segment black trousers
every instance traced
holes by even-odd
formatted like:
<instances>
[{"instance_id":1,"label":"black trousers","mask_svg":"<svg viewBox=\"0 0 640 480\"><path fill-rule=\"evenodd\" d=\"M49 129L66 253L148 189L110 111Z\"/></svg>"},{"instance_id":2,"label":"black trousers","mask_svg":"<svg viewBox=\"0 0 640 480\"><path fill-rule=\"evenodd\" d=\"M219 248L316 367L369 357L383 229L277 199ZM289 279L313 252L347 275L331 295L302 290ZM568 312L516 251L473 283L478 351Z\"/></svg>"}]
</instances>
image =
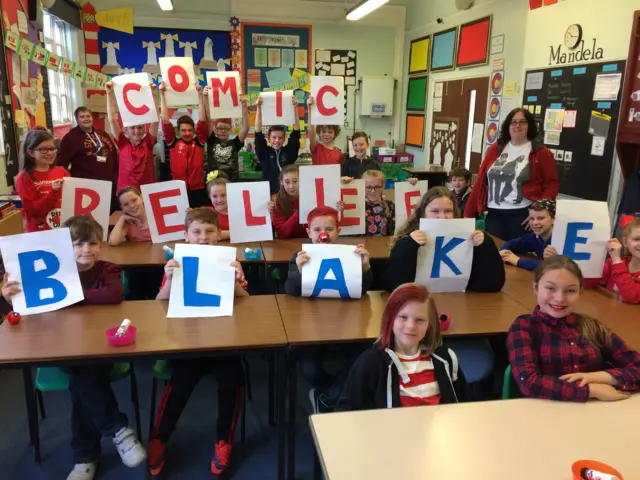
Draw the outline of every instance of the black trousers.
<instances>
[{"instance_id":1,"label":"black trousers","mask_svg":"<svg viewBox=\"0 0 640 480\"><path fill-rule=\"evenodd\" d=\"M113 437L119 430L128 425L126 416L120 412L112 390L110 377L112 365L101 365L63 367L62 370L70 375L69 389L72 403L71 421L73 458L74 463L88 463L97 461L101 454L101 437Z\"/></svg>"},{"instance_id":2,"label":"black trousers","mask_svg":"<svg viewBox=\"0 0 640 480\"><path fill-rule=\"evenodd\" d=\"M233 444L233 436L242 402L242 397L244 382L244 374L239 357L219 357L179 360L171 360L172 375L171 380L166 386L158 408L157 416L152 439L158 439L163 443L167 443L196 385L205 374L213 374L218 384L218 409L216 430L217 434L217 442L223 440Z\"/></svg>"},{"instance_id":3,"label":"black trousers","mask_svg":"<svg viewBox=\"0 0 640 480\"><path fill-rule=\"evenodd\" d=\"M485 222L485 231L505 241L505 242L524 235L526 232L523 222L529 216L529 209L525 208L508 210L509 209L497 209L489 208Z\"/></svg>"}]
</instances>

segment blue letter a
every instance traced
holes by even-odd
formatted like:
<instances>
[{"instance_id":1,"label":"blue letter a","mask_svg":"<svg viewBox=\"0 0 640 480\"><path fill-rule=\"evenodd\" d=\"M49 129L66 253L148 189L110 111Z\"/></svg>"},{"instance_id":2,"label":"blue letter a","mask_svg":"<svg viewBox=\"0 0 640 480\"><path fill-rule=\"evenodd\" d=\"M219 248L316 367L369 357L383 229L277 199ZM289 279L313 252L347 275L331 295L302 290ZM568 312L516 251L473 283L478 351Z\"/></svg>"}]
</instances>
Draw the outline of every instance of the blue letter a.
<instances>
[{"instance_id":1,"label":"blue letter a","mask_svg":"<svg viewBox=\"0 0 640 480\"><path fill-rule=\"evenodd\" d=\"M588 252L576 252L575 248L577 244L587 244L587 238L578 236L578 230L589 230L593 229L593 223L585 222L572 222L568 223L563 251L563 255L567 256L575 261L585 260L589 260L592 255Z\"/></svg>"},{"instance_id":2,"label":"blue letter a","mask_svg":"<svg viewBox=\"0 0 640 480\"><path fill-rule=\"evenodd\" d=\"M443 245L444 239L443 235L436 238L434 257L431 274L431 278L440 278L440 266L441 262L446 264L454 273L456 275L460 275L462 273L449 257L446 255L452 250L465 241L460 238L453 238L445 245Z\"/></svg>"},{"instance_id":3,"label":"blue letter a","mask_svg":"<svg viewBox=\"0 0 640 480\"><path fill-rule=\"evenodd\" d=\"M61 282L51 277L58 272L60 268L60 264L59 260L55 254L42 250L19 253L18 260L20 268L25 299L25 303L28 308L54 304L63 300L67 295L67 289ZM41 298L41 292L46 289L50 290L54 293L51 298ZM45 264L45 268L36 270L36 262Z\"/></svg>"},{"instance_id":4,"label":"blue letter a","mask_svg":"<svg viewBox=\"0 0 640 480\"><path fill-rule=\"evenodd\" d=\"M221 297L218 295L203 293L197 291L197 281L199 269L199 261L198 257L182 257L183 267L183 289L184 305L187 307L219 307L221 302Z\"/></svg>"},{"instance_id":5,"label":"blue letter a","mask_svg":"<svg viewBox=\"0 0 640 480\"><path fill-rule=\"evenodd\" d=\"M339 292L341 298L350 298L344 275L344 273L341 262L338 258L332 258L330 259L323 259L319 268L318 277L311 295L313 297L317 297L323 289L336 290ZM326 279L327 275L332 271L336 279Z\"/></svg>"}]
</instances>

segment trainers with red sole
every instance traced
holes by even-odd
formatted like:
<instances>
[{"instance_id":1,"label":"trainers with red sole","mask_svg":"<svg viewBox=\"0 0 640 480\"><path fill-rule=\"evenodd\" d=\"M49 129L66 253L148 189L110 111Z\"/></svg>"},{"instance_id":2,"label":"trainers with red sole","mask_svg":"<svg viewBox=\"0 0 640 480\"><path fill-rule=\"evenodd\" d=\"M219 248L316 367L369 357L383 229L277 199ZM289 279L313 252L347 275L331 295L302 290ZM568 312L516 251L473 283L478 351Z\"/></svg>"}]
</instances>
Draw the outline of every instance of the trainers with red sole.
<instances>
[{"instance_id":1,"label":"trainers with red sole","mask_svg":"<svg viewBox=\"0 0 640 480\"><path fill-rule=\"evenodd\" d=\"M211 462L211 473L216 477L221 477L224 473L229 464L229 461L233 445L221 439L215 446L214 451L214 455Z\"/></svg>"},{"instance_id":2,"label":"trainers with red sole","mask_svg":"<svg viewBox=\"0 0 640 480\"><path fill-rule=\"evenodd\" d=\"M155 439L151 441L149 447L149 468L150 474L154 477L159 476L162 472L165 463L166 445L159 440Z\"/></svg>"}]
</instances>

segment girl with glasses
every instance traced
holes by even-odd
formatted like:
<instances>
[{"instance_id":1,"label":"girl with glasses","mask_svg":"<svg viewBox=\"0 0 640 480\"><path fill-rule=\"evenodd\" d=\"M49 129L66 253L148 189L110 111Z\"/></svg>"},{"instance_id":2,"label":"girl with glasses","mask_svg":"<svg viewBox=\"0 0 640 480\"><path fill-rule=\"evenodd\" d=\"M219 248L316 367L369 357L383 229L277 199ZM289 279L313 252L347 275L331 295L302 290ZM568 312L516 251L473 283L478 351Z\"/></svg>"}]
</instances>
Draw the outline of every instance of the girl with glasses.
<instances>
[{"instance_id":1,"label":"girl with glasses","mask_svg":"<svg viewBox=\"0 0 640 480\"><path fill-rule=\"evenodd\" d=\"M60 223L62 192L62 186L64 178L69 176L68 170L55 165L57 150L53 135L48 130L37 128L28 132L21 147L21 156L22 170L18 175L16 181L16 189L23 203L23 213L26 232L31 232L47 230L59 227Z\"/></svg>"},{"instance_id":2,"label":"girl with glasses","mask_svg":"<svg viewBox=\"0 0 640 480\"><path fill-rule=\"evenodd\" d=\"M476 182L465 207L464 216L472 218L480 216L484 211L488 210L485 227L487 232L506 241L523 236L528 222L529 208L532 204L541 199L555 200L559 190L559 184L555 158L549 149L543 145L538 136L538 129L533 115L525 109L517 108L509 113L502 126L499 140L490 147L480 167Z\"/></svg>"}]
</instances>

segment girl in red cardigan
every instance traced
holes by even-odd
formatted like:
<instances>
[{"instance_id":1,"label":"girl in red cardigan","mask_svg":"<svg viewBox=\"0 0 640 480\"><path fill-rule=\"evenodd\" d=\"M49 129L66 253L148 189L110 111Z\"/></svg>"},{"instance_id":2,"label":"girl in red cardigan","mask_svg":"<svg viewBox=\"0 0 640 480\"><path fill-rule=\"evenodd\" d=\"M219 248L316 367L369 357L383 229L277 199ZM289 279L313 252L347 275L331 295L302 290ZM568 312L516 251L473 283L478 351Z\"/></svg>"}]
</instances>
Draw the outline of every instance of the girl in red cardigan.
<instances>
[{"instance_id":1,"label":"girl in red cardigan","mask_svg":"<svg viewBox=\"0 0 640 480\"><path fill-rule=\"evenodd\" d=\"M299 169L297 165L287 165L280 171L280 190L276 195L274 201L269 202L269 210L271 213L273 225L278 238L306 238L307 234L303 224L300 224L299 213Z\"/></svg>"},{"instance_id":2,"label":"girl in red cardigan","mask_svg":"<svg viewBox=\"0 0 640 480\"><path fill-rule=\"evenodd\" d=\"M36 128L27 133L21 148L21 153L23 165L22 170L18 175L16 181L16 189L22 201L25 227L25 232L32 232L52 229L60 226L60 213L62 194L62 185L64 178L69 176L68 170L61 167L55 166L57 151L52 133L42 128Z\"/></svg>"},{"instance_id":3,"label":"girl in red cardigan","mask_svg":"<svg viewBox=\"0 0 640 480\"><path fill-rule=\"evenodd\" d=\"M488 209L485 226L487 232L508 242L525 234L525 226L528 220L528 206L542 198L555 200L559 190L559 184L555 159L552 153L537 140L538 132L534 117L529 111L517 107L509 113L502 126L500 138L488 151L480 167L476 182L472 190L464 211L464 217L475 218Z\"/></svg>"}]
</instances>

